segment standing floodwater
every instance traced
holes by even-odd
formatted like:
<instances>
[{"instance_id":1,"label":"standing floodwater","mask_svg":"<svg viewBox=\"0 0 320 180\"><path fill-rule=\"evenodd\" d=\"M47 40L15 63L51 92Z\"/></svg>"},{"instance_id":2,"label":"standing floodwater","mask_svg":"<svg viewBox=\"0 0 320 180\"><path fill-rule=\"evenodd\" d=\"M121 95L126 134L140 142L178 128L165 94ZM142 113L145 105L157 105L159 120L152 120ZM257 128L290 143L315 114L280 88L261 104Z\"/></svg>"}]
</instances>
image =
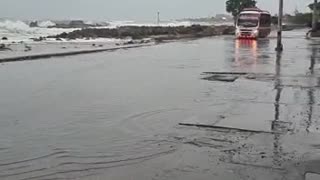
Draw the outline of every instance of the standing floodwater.
<instances>
[{"instance_id":1,"label":"standing floodwater","mask_svg":"<svg viewBox=\"0 0 320 180\"><path fill-rule=\"evenodd\" d=\"M252 41L237 41L232 37L218 37L168 43L149 47L111 52L52 59L0 64L0 179L11 180L109 179L216 179L279 179L283 176L291 176L297 177L309 168L318 166L315 160L311 166L306 157L301 166L293 166L309 153L313 160L320 158L316 153L319 147L317 142L319 130L319 70L318 47L320 42L303 39L303 31L285 33L284 44L285 50L281 57L274 52L275 38ZM179 123L200 124L223 127L218 129L179 126Z\"/></svg>"}]
</instances>

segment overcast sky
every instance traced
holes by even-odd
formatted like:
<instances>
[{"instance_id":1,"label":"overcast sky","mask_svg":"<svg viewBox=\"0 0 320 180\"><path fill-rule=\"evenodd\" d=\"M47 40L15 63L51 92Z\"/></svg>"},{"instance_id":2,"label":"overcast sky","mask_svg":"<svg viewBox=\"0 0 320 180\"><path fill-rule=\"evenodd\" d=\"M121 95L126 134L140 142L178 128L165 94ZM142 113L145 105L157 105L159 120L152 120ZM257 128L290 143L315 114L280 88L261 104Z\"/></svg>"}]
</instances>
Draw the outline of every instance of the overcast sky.
<instances>
[{"instance_id":1,"label":"overcast sky","mask_svg":"<svg viewBox=\"0 0 320 180\"><path fill-rule=\"evenodd\" d=\"M203 17L212 16L219 13L225 13L225 0L0 0L0 17L4 18L27 19L76 19L99 20L138 20L142 21L155 19L157 10L161 12L161 18L167 20L188 17ZM285 0L285 11L291 13L296 8L301 11L307 11L306 5L314 0ZM258 6L263 9L269 10L273 13L277 12L277 6L278 0L258 0Z\"/></svg>"}]
</instances>

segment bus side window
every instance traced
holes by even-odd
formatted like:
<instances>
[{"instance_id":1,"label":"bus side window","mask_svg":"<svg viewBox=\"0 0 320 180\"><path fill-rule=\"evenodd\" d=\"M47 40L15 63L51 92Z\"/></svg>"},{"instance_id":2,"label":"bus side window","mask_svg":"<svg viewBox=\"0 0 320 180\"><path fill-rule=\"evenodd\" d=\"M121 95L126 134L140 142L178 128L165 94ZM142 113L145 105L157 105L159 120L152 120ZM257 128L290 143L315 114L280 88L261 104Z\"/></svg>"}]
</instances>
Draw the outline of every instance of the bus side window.
<instances>
[{"instance_id":1,"label":"bus side window","mask_svg":"<svg viewBox=\"0 0 320 180\"><path fill-rule=\"evenodd\" d=\"M260 18L260 26L263 27L269 27L271 24L271 17L269 15L263 14L262 14Z\"/></svg>"},{"instance_id":2,"label":"bus side window","mask_svg":"<svg viewBox=\"0 0 320 180\"><path fill-rule=\"evenodd\" d=\"M260 27L264 27L265 25L265 20L264 15L261 15L260 20Z\"/></svg>"},{"instance_id":3,"label":"bus side window","mask_svg":"<svg viewBox=\"0 0 320 180\"><path fill-rule=\"evenodd\" d=\"M271 16L270 15L266 15L266 22L267 26L271 26Z\"/></svg>"}]
</instances>

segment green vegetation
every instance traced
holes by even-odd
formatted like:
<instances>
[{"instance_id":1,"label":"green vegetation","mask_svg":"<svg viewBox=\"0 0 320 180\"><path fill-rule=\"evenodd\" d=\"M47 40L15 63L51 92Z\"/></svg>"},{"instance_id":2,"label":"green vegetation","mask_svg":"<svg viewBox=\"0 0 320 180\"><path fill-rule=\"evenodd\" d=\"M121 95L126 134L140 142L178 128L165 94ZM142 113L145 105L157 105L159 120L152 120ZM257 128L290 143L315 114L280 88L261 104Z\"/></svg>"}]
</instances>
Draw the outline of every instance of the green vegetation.
<instances>
[{"instance_id":1,"label":"green vegetation","mask_svg":"<svg viewBox=\"0 0 320 180\"><path fill-rule=\"evenodd\" d=\"M291 16L291 15L286 17L288 17L288 22L295 24L302 24L307 25L311 24L312 20L312 13L296 13L295 15Z\"/></svg>"},{"instance_id":2,"label":"green vegetation","mask_svg":"<svg viewBox=\"0 0 320 180\"><path fill-rule=\"evenodd\" d=\"M234 18L235 17L238 16L239 13L245 8L256 7L257 1L255 0L227 0L226 3L226 11L232 14Z\"/></svg>"},{"instance_id":3,"label":"green vegetation","mask_svg":"<svg viewBox=\"0 0 320 180\"><path fill-rule=\"evenodd\" d=\"M312 3L307 6L312 10L313 10L314 4L315 3ZM318 2L317 4L317 8L319 11L320 7L320 2Z\"/></svg>"},{"instance_id":4,"label":"green vegetation","mask_svg":"<svg viewBox=\"0 0 320 180\"><path fill-rule=\"evenodd\" d=\"M312 13L296 13L293 15L288 14L284 15L284 17L283 22L286 23L299 25L310 26L312 21ZM272 16L272 24L277 25L278 23L278 16L276 15L274 16Z\"/></svg>"}]
</instances>

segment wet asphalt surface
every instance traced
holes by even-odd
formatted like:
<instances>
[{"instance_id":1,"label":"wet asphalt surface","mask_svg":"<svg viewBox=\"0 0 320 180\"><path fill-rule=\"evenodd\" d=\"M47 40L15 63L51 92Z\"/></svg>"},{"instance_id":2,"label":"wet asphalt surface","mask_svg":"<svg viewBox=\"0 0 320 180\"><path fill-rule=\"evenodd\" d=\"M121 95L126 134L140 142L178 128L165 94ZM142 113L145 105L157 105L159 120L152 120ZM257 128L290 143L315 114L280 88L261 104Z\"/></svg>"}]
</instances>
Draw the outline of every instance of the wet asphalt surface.
<instances>
[{"instance_id":1,"label":"wet asphalt surface","mask_svg":"<svg viewBox=\"0 0 320 180\"><path fill-rule=\"evenodd\" d=\"M133 179L182 180L204 179L231 180L286 180L319 179L320 167L319 119L320 115L320 50L320 40L304 40L304 31L285 32L284 43L284 52L278 55L274 50L276 42L275 37L253 41L237 41L232 37L217 37L168 43L149 47L111 52L51 59L0 64L0 179L9 180L110 179L115 180Z\"/></svg>"}]
</instances>

